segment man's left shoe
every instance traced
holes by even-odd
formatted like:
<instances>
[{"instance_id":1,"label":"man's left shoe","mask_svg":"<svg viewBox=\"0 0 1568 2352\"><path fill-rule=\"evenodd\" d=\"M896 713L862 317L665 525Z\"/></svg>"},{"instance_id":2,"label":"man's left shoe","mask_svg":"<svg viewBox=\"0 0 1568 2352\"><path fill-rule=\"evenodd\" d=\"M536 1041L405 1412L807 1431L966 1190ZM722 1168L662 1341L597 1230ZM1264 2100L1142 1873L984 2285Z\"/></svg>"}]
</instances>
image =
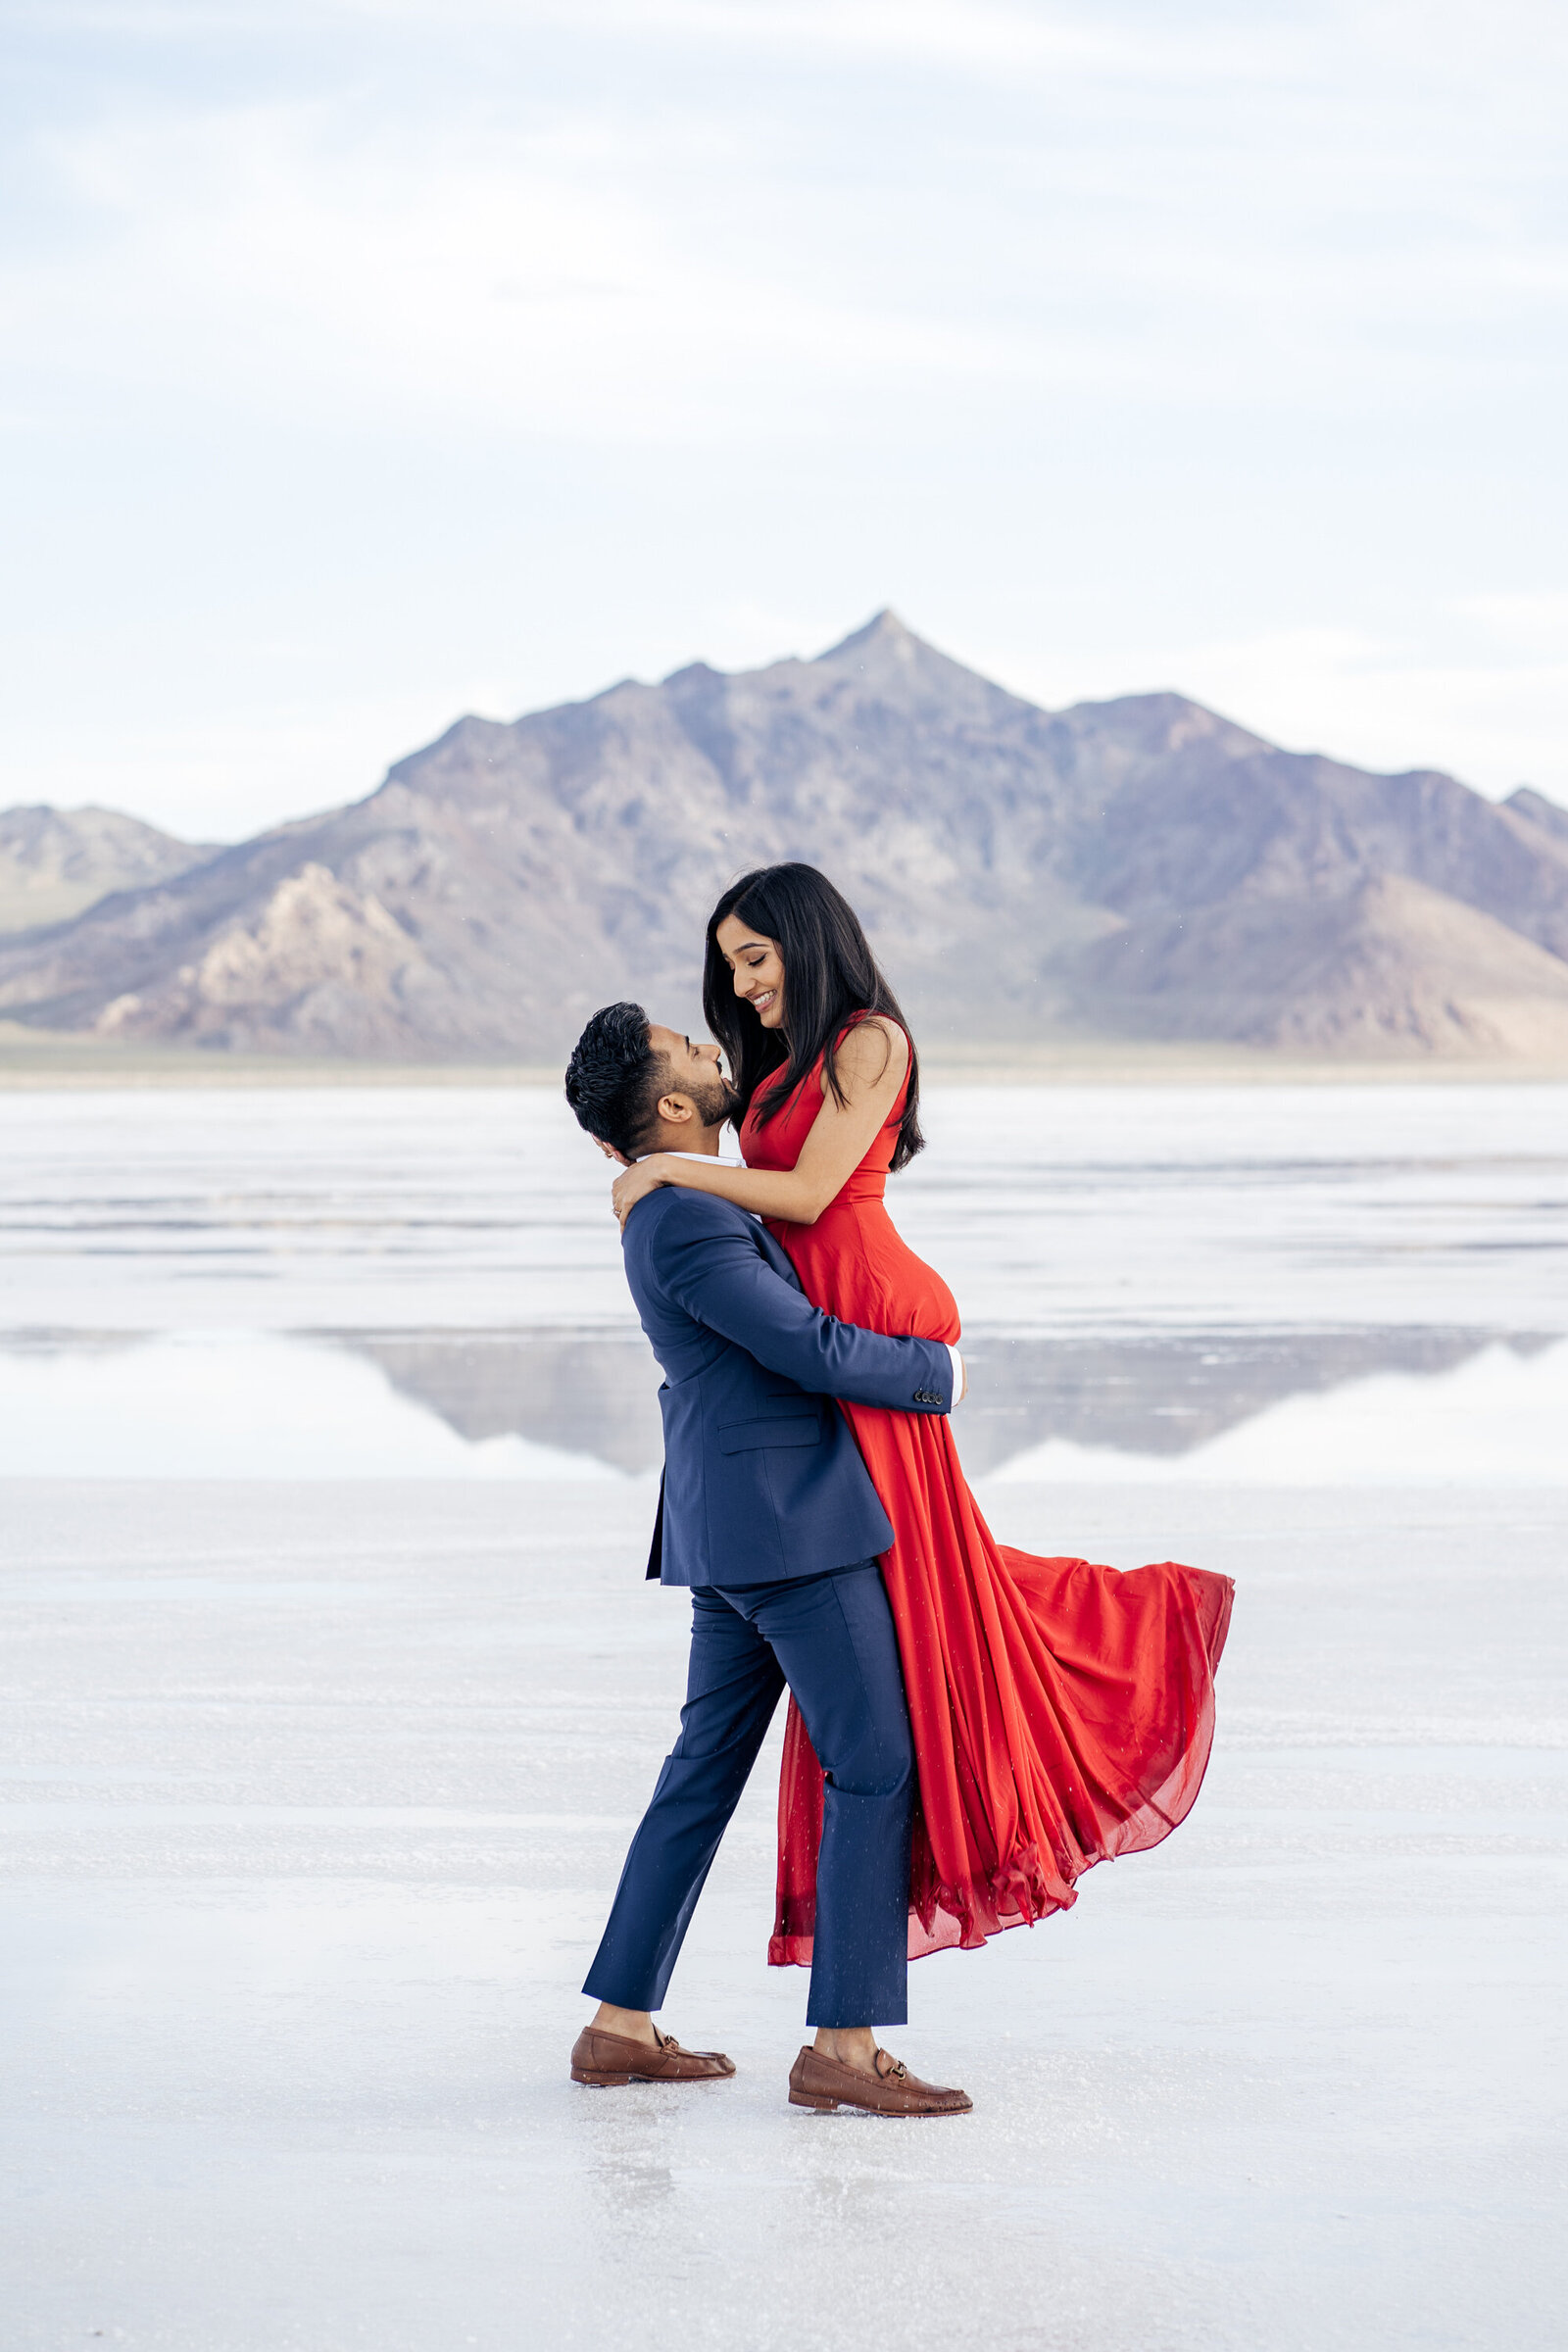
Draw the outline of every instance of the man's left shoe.
<instances>
[{"instance_id":1,"label":"man's left shoe","mask_svg":"<svg viewBox=\"0 0 1568 2352\"><path fill-rule=\"evenodd\" d=\"M571 2051L570 2070L571 2081L596 2087L624 2086L634 2080L646 2082L693 2082L733 2077L735 2064L723 2053L687 2051L671 2036L658 2034L654 2046L590 2026L581 2032Z\"/></svg>"},{"instance_id":2,"label":"man's left shoe","mask_svg":"<svg viewBox=\"0 0 1568 2352\"><path fill-rule=\"evenodd\" d=\"M973 2103L962 2089L932 2085L910 2075L905 2065L880 2048L875 2055L876 2074L868 2075L807 2046L802 2048L789 2077L789 2103L831 2113L844 2106L885 2116L923 2116L969 2112Z\"/></svg>"}]
</instances>

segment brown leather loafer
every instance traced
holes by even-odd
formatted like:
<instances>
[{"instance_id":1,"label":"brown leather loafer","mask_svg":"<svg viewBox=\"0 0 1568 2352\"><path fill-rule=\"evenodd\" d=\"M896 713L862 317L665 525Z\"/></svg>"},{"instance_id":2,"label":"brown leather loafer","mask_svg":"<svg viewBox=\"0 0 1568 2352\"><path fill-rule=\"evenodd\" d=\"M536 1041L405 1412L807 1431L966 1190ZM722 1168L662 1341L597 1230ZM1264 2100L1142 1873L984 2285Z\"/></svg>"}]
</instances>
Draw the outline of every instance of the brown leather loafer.
<instances>
[{"instance_id":1,"label":"brown leather loafer","mask_svg":"<svg viewBox=\"0 0 1568 2352\"><path fill-rule=\"evenodd\" d=\"M589 2026L579 2034L570 2054L571 2081L596 2087L624 2086L632 2081L657 2082L686 2082L723 2079L735 2075L734 2064L724 2053L686 2051L673 2036L660 2034L655 2027L657 2047Z\"/></svg>"},{"instance_id":2,"label":"brown leather loafer","mask_svg":"<svg viewBox=\"0 0 1568 2352\"><path fill-rule=\"evenodd\" d=\"M825 2056L808 2046L802 2048L790 2074L789 2103L831 2113L843 2106L884 2116L923 2116L970 2112L973 2103L962 2089L932 2085L910 2075L904 2064L879 2047L875 2057L876 2075L868 2075Z\"/></svg>"}]
</instances>

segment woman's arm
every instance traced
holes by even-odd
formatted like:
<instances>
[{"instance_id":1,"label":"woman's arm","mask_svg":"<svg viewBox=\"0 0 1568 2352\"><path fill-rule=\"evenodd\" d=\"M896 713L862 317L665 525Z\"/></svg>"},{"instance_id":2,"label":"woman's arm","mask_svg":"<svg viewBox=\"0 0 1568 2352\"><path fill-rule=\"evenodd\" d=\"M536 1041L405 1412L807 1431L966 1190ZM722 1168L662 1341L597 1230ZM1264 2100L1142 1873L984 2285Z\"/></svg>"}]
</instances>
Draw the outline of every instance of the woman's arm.
<instances>
[{"instance_id":1,"label":"woman's arm","mask_svg":"<svg viewBox=\"0 0 1568 2352\"><path fill-rule=\"evenodd\" d=\"M760 1216L812 1225L863 1159L891 1112L907 1068L909 1047L904 1033L893 1023L872 1017L857 1025L840 1045L835 1063L846 1100L841 1104L823 1080L823 1102L793 1170L739 1169L695 1158L658 1152L628 1168L612 1187L612 1203L622 1227L634 1203L663 1183L713 1193Z\"/></svg>"},{"instance_id":2,"label":"woman's arm","mask_svg":"<svg viewBox=\"0 0 1568 2352\"><path fill-rule=\"evenodd\" d=\"M839 1321L812 1306L803 1292L765 1258L753 1230L724 1222L718 1226L694 1204L689 1211L676 1204L627 1238L628 1268L637 1263L643 1286L813 1396L825 1396L896 1411L947 1413L962 1393L961 1363L956 1350L943 1342L879 1334Z\"/></svg>"}]
</instances>

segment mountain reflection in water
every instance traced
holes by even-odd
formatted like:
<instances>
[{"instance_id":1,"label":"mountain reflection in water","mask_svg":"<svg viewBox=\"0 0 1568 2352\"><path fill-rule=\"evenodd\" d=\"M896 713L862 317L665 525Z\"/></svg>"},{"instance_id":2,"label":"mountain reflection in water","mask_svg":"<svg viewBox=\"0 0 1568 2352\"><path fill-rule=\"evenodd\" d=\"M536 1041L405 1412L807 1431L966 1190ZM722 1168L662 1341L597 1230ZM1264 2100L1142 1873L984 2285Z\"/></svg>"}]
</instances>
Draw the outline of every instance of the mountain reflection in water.
<instances>
[{"instance_id":1,"label":"mountain reflection in water","mask_svg":"<svg viewBox=\"0 0 1568 2352\"><path fill-rule=\"evenodd\" d=\"M1450 1370L1498 1338L1527 1357L1549 1346L1551 1335L1418 1329L1161 1335L1096 1342L1074 1337L1035 1339L978 1333L964 1340L971 1388L954 1424L968 1473L980 1477L1050 1440L1157 1457L1180 1456L1287 1397L1327 1391L1378 1372L1436 1374ZM401 1393L426 1405L470 1443L507 1435L604 1460L632 1474L656 1467L662 1454L656 1367L642 1335L556 1332L341 1335L342 1343L378 1363Z\"/></svg>"},{"instance_id":2,"label":"mountain reflection in water","mask_svg":"<svg viewBox=\"0 0 1568 2352\"><path fill-rule=\"evenodd\" d=\"M285 1333L242 1330L138 1333L36 1332L0 1341L0 1477L320 1480L450 1477L548 1481L651 1476L662 1455L655 1362L640 1335L599 1331ZM1078 1480L1228 1477L1241 1484L1483 1482L1559 1484L1568 1479L1568 1340L1542 1335L1443 1330L1172 1334L1102 1341L979 1333L967 1341L972 1385L954 1425L969 1475Z\"/></svg>"},{"instance_id":3,"label":"mountain reflection in water","mask_svg":"<svg viewBox=\"0 0 1568 2352\"><path fill-rule=\"evenodd\" d=\"M932 1087L922 1108L932 1146L889 1193L900 1232L948 1281L962 1309L973 1385L954 1427L971 1475L1238 1477L1324 1484L1339 1474L1562 1480L1568 1408L1568 1085L1443 1084ZM0 1476L646 1477L661 1458L657 1365L632 1318L605 1168L554 1089L459 1085L8 1092L0 1168Z\"/></svg>"}]
</instances>

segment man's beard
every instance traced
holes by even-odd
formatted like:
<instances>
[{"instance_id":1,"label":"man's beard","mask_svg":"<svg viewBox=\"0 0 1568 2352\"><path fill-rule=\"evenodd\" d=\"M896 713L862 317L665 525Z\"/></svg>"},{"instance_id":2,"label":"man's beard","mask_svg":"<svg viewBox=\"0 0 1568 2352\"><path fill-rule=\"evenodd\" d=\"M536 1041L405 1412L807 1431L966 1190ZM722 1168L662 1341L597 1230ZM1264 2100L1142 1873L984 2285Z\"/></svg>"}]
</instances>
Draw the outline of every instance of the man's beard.
<instances>
[{"instance_id":1,"label":"man's beard","mask_svg":"<svg viewBox=\"0 0 1568 2352\"><path fill-rule=\"evenodd\" d=\"M689 1089L706 1128L717 1127L739 1113L741 1097L716 1070L710 1084L702 1092L695 1088Z\"/></svg>"}]
</instances>

